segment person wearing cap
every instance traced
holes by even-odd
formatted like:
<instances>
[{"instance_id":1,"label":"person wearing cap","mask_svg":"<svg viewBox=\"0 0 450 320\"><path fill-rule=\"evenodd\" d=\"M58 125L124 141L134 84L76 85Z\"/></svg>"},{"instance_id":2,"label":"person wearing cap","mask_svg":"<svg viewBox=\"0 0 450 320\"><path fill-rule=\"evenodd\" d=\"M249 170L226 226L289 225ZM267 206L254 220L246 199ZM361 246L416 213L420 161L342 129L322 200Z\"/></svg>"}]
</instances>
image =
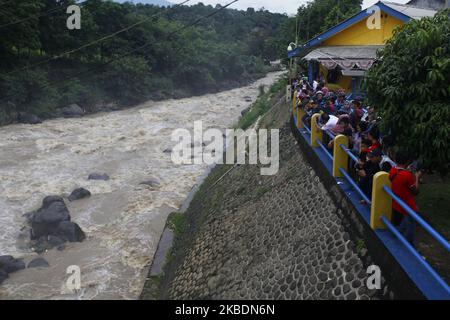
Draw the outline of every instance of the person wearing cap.
<instances>
[{"instance_id":1,"label":"person wearing cap","mask_svg":"<svg viewBox=\"0 0 450 320\"><path fill-rule=\"evenodd\" d=\"M317 91L315 95L315 99L317 103L320 108L323 108L325 105L324 95L322 91L318 90L320 91Z\"/></svg>"},{"instance_id":2,"label":"person wearing cap","mask_svg":"<svg viewBox=\"0 0 450 320\"><path fill-rule=\"evenodd\" d=\"M359 186L366 196L370 198L372 193L372 188L373 178L375 174L381 171L380 164L382 158L382 154L381 150L377 148L370 151L367 155L367 160L364 164L362 168L357 170L357 173L359 177Z\"/></svg>"}]
</instances>

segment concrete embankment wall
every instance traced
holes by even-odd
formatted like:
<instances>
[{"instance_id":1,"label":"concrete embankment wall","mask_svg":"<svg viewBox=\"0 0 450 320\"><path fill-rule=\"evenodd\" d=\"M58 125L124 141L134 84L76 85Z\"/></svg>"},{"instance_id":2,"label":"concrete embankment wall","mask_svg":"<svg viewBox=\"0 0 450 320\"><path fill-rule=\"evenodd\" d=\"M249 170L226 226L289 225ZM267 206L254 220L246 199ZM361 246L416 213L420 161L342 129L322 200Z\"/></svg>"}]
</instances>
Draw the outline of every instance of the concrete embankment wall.
<instances>
[{"instance_id":1,"label":"concrete embankment wall","mask_svg":"<svg viewBox=\"0 0 450 320\"><path fill-rule=\"evenodd\" d=\"M259 166L239 165L216 184L218 179L232 167L220 165L213 170L196 195L186 213L186 229L176 240L161 284L162 298L179 299L373 299L394 298L393 293L383 279L383 290L368 290L366 284L368 266L371 260L367 252L350 231L351 225L344 212L337 207L314 170L299 149L288 125L280 131L280 172L274 176L261 176Z\"/></svg>"}]
</instances>

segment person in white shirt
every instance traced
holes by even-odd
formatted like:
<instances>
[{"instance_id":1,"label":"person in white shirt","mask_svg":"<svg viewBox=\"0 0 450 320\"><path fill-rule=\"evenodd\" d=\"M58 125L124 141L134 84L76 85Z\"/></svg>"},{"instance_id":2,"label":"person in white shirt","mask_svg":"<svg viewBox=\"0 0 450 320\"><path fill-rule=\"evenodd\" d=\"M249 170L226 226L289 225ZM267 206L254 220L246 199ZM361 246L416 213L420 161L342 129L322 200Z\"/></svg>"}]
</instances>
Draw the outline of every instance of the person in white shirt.
<instances>
[{"instance_id":1,"label":"person in white shirt","mask_svg":"<svg viewBox=\"0 0 450 320\"><path fill-rule=\"evenodd\" d=\"M313 83L313 90L316 91L319 84L318 81L314 80Z\"/></svg>"},{"instance_id":2,"label":"person in white shirt","mask_svg":"<svg viewBox=\"0 0 450 320\"><path fill-rule=\"evenodd\" d=\"M334 128L337 124L339 120L339 118L333 115L329 115L325 113L323 113L320 118L320 120L319 127L324 131L330 130Z\"/></svg>"}]
</instances>

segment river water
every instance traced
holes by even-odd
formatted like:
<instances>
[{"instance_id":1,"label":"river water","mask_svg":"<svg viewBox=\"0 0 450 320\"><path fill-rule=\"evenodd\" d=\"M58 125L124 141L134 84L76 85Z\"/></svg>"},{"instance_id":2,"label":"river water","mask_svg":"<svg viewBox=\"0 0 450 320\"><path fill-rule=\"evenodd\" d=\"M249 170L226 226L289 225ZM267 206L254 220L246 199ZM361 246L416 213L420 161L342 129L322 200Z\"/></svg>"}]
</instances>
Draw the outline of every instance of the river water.
<instances>
[{"instance_id":1,"label":"river water","mask_svg":"<svg viewBox=\"0 0 450 320\"><path fill-rule=\"evenodd\" d=\"M22 258L27 262L39 255L29 250L23 240L24 214L39 207L43 198L48 195L69 195L74 188L83 187L91 191L92 197L67 203L73 221L79 224L88 236L83 243L69 243L64 251L52 250L41 255L51 264L49 268L22 270L12 274L0 287L0 299L138 299L169 212L178 210L186 197L208 168L204 165L175 165L171 160L170 153L162 152L175 144L171 140L172 131L178 128L193 129L194 121L202 120L204 128L213 127L223 129L230 128L237 122L242 110L251 105L243 99L248 96L255 100L258 95L260 85L270 86L282 73L270 73L265 77L248 86L218 93L183 99L158 102L148 102L127 110L91 115L83 118L50 120L38 125L8 125L0 128L0 255L8 254ZM68 266L79 265L81 272L81 289L76 292L69 291L66 286ZM107 173L110 177L110 181L93 181L86 179L92 172ZM154 187L139 184L148 180L157 180L161 185Z\"/></svg>"}]
</instances>

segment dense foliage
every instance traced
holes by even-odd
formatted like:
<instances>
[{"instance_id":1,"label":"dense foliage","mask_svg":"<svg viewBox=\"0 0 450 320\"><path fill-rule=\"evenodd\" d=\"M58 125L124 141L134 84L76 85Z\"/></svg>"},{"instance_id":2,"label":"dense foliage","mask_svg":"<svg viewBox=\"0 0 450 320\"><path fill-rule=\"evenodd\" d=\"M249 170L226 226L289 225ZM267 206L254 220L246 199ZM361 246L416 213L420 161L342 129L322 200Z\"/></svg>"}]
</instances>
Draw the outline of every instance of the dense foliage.
<instances>
[{"instance_id":1,"label":"dense foliage","mask_svg":"<svg viewBox=\"0 0 450 320\"><path fill-rule=\"evenodd\" d=\"M369 101L381 112L383 129L393 135L399 148L403 148L418 156L425 166L446 173L450 168L450 56L450 9L437 14L434 18L427 18L412 21L397 30L384 49L378 53L379 61L368 73L366 83Z\"/></svg>"},{"instance_id":2,"label":"dense foliage","mask_svg":"<svg viewBox=\"0 0 450 320\"><path fill-rule=\"evenodd\" d=\"M57 108L76 103L89 110L103 101L116 101L123 105L135 103L150 98L162 98L174 95L194 94L239 84L261 75L267 71L267 62L285 55L286 40L277 36L289 20L287 16L266 11L249 9L245 11L226 9L190 28L180 29L202 17L213 13L217 8L201 4L168 8L147 5L97 0L84 1L82 7L81 30L69 30L66 26L67 15L65 7L76 2L72 0L25 0L11 2L6 6L2 6L0 16L0 123L11 122L19 112L30 112L44 117L52 115ZM138 26L102 42L71 54L60 57L59 55L127 27L143 20L147 20ZM131 54L124 54L148 43L146 47Z\"/></svg>"}]
</instances>

